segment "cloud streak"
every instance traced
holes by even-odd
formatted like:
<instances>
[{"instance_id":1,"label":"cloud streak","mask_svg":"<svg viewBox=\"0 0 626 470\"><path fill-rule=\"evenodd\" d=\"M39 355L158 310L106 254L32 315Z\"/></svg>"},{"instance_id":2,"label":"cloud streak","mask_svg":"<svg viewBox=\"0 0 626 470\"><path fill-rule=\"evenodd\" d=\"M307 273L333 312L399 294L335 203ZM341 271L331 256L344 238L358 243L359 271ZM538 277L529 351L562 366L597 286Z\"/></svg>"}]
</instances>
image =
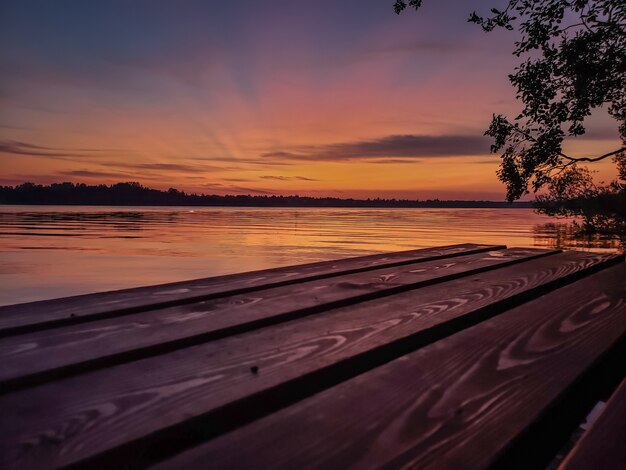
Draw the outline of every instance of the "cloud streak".
<instances>
[{"instance_id":1,"label":"cloud streak","mask_svg":"<svg viewBox=\"0 0 626 470\"><path fill-rule=\"evenodd\" d=\"M125 151L118 149L67 149L43 146L21 141L9 140L0 141L0 153L26 156L43 157L66 159L71 159L88 157L94 154L109 152L114 153L121 153Z\"/></svg>"},{"instance_id":2,"label":"cloud streak","mask_svg":"<svg viewBox=\"0 0 626 470\"><path fill-rule=\"evenodd\" d=\"M368 159L366 163L379 164L413 164L423 161L419 159L415 159L387 158L388 159L382 158L384 159Z\"/></svg>"},{"instance_id":3,"label":"cloud streak","mask_svg":"<svg viewBox=\"0 0 626 470\"><path fill-rule=\"evenodd\" d=\"M42 146L31 144L24 142L9 140L0 142L0 153L4 153L17 155L41 157L78 157L83 155L80 153L74 153L75 151Z\"/></svg>"},{"instance_id":4,"label":"cloud streak","mask_svg":"<svg viewBox=\"0 0 626 470\"><path fill-rule=\"evenodd\" d=\"M318 181L318 180L311 178L300 176L282 176L269 175L265 176L261 176L262 179L270 180L283 181Z\"/></svg>"},{"instance_id":5,"label":"cloud streak","mask_svg":"<svg viewBox=\"0 0 626 470\"><path fill-rule=\"evenodd\" d=\"M257 188L253 188L235 185L226 185L218 183L211 183L209 184L202 185L202 187L210 191L214 191L230 193L245 194L256 194L271 195L275 193L268 190Z\"/></svg>"},{"instance_id":6,"label":"cloud streak","mask_svg":"<svg viewBox=\"0 0 626 470\"><path fill-rule=\"evenodd\" d=\"M282 149L262 154L262 158L307 161L361 161L377 163L407 163L411 160L436 157L483 155L488 154L490 142L488 138L480 136L454 135L431 136L427 135L391 135L382 138L331 144L319 146L305 146L287 150Z\"/></svg>"},{"instance_id":7,"label":"cloud streak","mask_svg":"<svg viewBox=\"0 0 626 470\"><path fill-rule=\"evenodd\" d=\"M125 173L104 171L78 170L71 170L58 173L65 176L77 177L96 178L101 178L105 177L110 178L127 178L131 175Z\"/></svg>"}]
</instances>

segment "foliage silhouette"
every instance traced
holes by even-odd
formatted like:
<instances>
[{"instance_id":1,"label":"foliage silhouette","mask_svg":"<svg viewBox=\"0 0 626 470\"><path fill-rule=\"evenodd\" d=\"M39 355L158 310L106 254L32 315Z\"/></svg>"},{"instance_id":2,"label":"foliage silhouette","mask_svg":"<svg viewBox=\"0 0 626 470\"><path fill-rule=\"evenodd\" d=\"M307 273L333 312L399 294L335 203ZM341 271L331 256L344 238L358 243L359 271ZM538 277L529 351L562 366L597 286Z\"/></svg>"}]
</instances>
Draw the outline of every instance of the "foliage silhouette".
<instances>
[{"instance_id":1,"label":"foliage silhouette","mask_svg":"<svg viewBox=\"0 0 626 470\"><path fill-rule=\"evenodd\" d=\"M503 115L494 115L485 135L493 137L492 152L501 154L501 165L497 175L507 188L507 200L512 201L546 187L547 193L537 197L537 209L551 215L582 216L587 228L625 230L626 182L626 4L623 0L509 0L505 9L491 8L491 16L484 17L472 12L467 21L480 25L486 33L498 28L519 31L520 37L515 43L514 55L525 58L509 77L523 106L522 112L512 120ZM603 106L614 119L622 146L600 155L574 157L563 152L564 139L585 135L584 121L595 110ZM597 186L593 181L591 172L578 164L596 162L613 158L618 170L618 179L607 185ZM396 0L394 7L397 14L409 7L419 9L422 0Z\"/></svg>"}]
</instances>

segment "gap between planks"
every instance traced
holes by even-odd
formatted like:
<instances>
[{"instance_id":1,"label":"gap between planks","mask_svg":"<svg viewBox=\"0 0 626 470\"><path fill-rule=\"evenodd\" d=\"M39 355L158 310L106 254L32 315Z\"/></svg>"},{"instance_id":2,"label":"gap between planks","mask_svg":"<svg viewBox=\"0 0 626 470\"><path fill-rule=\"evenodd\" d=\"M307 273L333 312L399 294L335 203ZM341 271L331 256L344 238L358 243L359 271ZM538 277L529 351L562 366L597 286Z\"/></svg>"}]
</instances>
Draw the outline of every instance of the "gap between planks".
<instances>
[{"instance_id":1,"label":"gap between planks","mask_svg":"<svg viewBox=\"0 0 626 470\"><path fill-rule=\"evenodd\" d=\"M257 271L167 284L48 300L0 307L0 337L99 319L125 315L153 309L250 292L257 290L294 284L306 280L322 279L342 274L352 274L386 267L399 266L420 261L429 261L506 248L502 245L461 244L448 246L374 255Z\"/></svg>"},{"instance_id":2,"label":"gap between planks","mask_svg":"<svg viewBox=\"0 0 626 470\"><path fill-rule=\"evenodd\" d=\"M416 351L172 458L157 468L187 468L210 461L212 468L243 468L247 466L281 468L317 467L322 468L488 468L535 468L537 448L529 445L516 449L515 459L507 459L507 453L522 433L556 415L548 411L554 407L564 418L569 410L559 406L574 404L585 392L599 367L615 374L614 366L622 364L626 331L626 265L622 263L555 291ZM535 435L534 446L544 446Z\"/></svg>"},{"instance_id":3,"label":"gap between planks","mask_svg":"<svg viewBox=\"0 0 626 470\"><path fill-rule=\"evenodd\" d=\"M228 345L217 342L168 354L170 362L163 362L165 357L148 359L61 381L4 397L0 401L1 405L12 412L6 417L5 425L13 429L12 443L6 442L2 453L14 455L20 441L40 442L36 452L49 461L62 465L91 458L118 457L127 453L146 453L176 438L183 435L183 445L194 439L193 426L198 425L208 433L224 428L224 417L252 419L258 405L284 383L277 407L286 406L285 397L317 392L314 372L308 376L313 388L298 391L302 382L283 376L284 371L266 375L269 369L263 365L258 376L250 376L250 360L258 361L258 351L254 351L229 365L240 383L227 382L219 389L211 389L217 383L210 378L211 364L201 358L213 358L222 350L226 356L223 367L228 365L228 352L237 353L245 343ZM415 324L412 331L398 332L386 342L409 337L408 349L416 347L414 335L428 316L414 314L417 299L421 300L424 313L437 314L441 321L454 322L455 315L463 316L473 311L475 323L511 307L511 299L518 302L540 294L615 262L619 258L600 255L577 254L569 252L523 263L515 268L504 268L474 276L472 287L464 293L453 295L446 309L461 309L447 319L442 318L442 290L449 295L466 282L465 278L444 285L421 289L419 298L408 292L368 303L360 309L356 306L337 310L325 321L331 329L339 316L345 312L347 332L351 321L368 312L375 317L389 310L396 316L404 300L406 318L399 323L400 327ZM368 352L373 346L369 335L361 350L361 369L341 368L346 362L346 357L358 357L355 351L333 359L335 371L328 364L315 366L317 358L311 358L313 369L328 374L320 384L324 387L340 382L377 365L375 358L381 351ZM425 340L430 342L455 332L455 328L437 329L431 320L421 326L436 333ZM88 410L106 409L111 406L116 410L110 417L89 414ZM52 428L56 444L52 446L40 441L36 436L48 435ZM306 324L324 319L312 317L292 323L305 327L302 331L312 330ZM15 418L25 413L42 422L38 424ZM63 430L62 422L75 422L72 431L68 436ZM107 433L107 427L125 428L125 435ZM45 403L45 396L61 396L61 400L54 403ZM408 351L393 349L388 361ZM146 395L145 399L133 404L135 394ZM527 270L526 277L514 273L525 266ZM385 343L386 327L377 336ZM468 327L467 323L457 321L456 329ZM271 342L273 328L267 330L267 341ZM290 370L305 374L301 365ZM424 297L424 291L431 289L430 297ZM97 394L89 388L97 383ZM493 295L500 296L495 307ZM244 394L237 399L234 393ZM316 331L326 331L318 326ZM166 371L171 377L162 376ZM72 417L76 413L83 418ZM379 304L378 310L371 307Z\"/></svg>"},{"instance_id":4,"label":"gap between planks","mask_svg":"<svg viewBox=\"0 0 626 470\"><path fill-rule=\"evenodd\" d=\"M304 282L295 285L257 291L254 295L238 296L129 315L122 317L51 329L0 339L0 389L5 392L82 372L165 353L178 349L331 310L403 292L555 254L559 251L524 249L508 249L433 261L415 263L356 274L336 276L328 279Z\"/></svg>"}]
</instances>

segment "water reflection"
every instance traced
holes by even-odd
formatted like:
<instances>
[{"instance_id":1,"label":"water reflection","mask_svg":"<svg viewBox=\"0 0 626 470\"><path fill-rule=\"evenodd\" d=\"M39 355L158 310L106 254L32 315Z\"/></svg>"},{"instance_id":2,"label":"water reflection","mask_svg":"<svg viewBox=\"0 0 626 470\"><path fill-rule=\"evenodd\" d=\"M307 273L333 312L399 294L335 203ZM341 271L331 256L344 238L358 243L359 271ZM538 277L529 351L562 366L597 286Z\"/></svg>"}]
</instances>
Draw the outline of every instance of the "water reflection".
<instances>
[{"instance_id":1,"label":"water reflection","mask_svg":"<svg viewBox=\"0 0 626 470\"><path fill-rule=\"evenodd\" d=\"M615 252L622 252L626 251L626 237L606 234L590 233L582 231L578 225L570 223L558 223L553 222L535 226L533 230L535 234L535 245L555 248L598 251Z\"/></svg>"},{"instance_id":2,"label":"water reflection","mask_svg":"<svg viewBox=\"0 0 626 470\"><path fill-rule=\"evenodd\" d=\"M468 242L503 244L510 246L543 246L615 251L620 247L618 241L598 238L578 243L564 225L528 209L362 209L260 208L108 207L0 206L0 304L5 304L106 290L123 288L382 252Z\"/></svg>"},{"instance_id":3,"label":"water reflection","mask_svg":"<svg viewBox=\"0 0 626 470\"><path fill-rule=\"evenodd\" d=\"M140 231L149 224L157 224L163 219L163 215L158 213L153 214L135 211L65 212L48 212L38 211L26 212L0 212L0 235L61 236L85 236L106 237L115 236L108 232ZM122 237L127 238L128 234Z\"/></svg>"}]
</instances>

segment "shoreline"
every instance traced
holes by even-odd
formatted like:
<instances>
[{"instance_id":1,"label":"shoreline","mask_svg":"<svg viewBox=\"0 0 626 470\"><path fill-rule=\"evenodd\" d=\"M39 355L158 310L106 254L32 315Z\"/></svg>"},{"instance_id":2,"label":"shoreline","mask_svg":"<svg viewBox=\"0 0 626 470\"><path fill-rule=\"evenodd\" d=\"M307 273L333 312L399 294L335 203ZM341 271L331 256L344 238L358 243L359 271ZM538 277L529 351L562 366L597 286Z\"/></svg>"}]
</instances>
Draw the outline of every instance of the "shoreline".
<instances>
[{"instance_id":1,"label":"shoreline","mask_svg":"<svg viewBox=\"0 0 626 470\"><path fill-rule=\"evenodd\" d=\"M432 209L534 209L533 202L522 202L512 203L488 201L452 201L407 203L389 204L389 205L361 203L361 201L355 201L355 203L337 204L240 204L172 204L162 203L156 204L127 202L129 203L60 203L56 202L50 203L42 203L12 202L8 203L0 202L0 206L17 206L21 207L40 206L53 206L76 207L84 206L101 207L195 207L201 208L212 207L259 208L300 208L331 209L335 208L354 209L415 209L419 208Z\"/></svg>"}]
</instances>

